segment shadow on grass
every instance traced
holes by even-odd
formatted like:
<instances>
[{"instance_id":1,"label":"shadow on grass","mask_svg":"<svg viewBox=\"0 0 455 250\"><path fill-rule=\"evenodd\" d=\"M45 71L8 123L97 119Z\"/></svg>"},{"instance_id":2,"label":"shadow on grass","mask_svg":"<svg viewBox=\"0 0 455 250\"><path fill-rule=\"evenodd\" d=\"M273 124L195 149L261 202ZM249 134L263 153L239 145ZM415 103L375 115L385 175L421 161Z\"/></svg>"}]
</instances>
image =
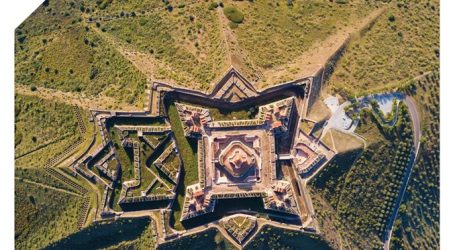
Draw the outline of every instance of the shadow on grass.
<instances>
[{"instance_id":1,"label":"shadow on grass","mask_svg":"<svg viewBox=\"0 0 455 250\"><path fill-rule=\"evenodd\" d=\"M80 231L58 241L45 248L46 249L95 249L104 248L118 244L124 241L134 240L140 236L150 223L150 218L137 218L133 219L119 219L115 221L101 222L95 223L88 227Z\"/></svg>"}]
</instances>

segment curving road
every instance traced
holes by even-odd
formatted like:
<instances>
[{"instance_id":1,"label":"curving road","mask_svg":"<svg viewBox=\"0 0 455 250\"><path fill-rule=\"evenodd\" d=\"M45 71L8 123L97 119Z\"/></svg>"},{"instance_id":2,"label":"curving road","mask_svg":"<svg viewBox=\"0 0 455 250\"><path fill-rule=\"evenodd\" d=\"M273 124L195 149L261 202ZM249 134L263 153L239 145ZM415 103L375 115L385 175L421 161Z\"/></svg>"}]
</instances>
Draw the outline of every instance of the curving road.
<instances>
[{"instance_id":1,"label":"curving road","mask_svg":"<svg viewBox=\"0 0 455 250\"><path fill-rule=\"evenodd\" d=\"M411 120L413 125L414 143L414 148L415 150L411 152L410 160L406 168L405 172L404 181L400 188L398 197L393 209L392 214L385 230L386 233L384 241L384 249L388 250L390 247L390 242L393 230L393 224L397 217L400 205L402 201L411 176L413 166L414 166L416 161L420 146L421 131L420 126L420 119L416 104L413 98L409 96L405 96L404 102L407 106L409 111Z\"/></svg>"},{"instance_id":2,"label":"curving road","mask_svg":"<svg viewBox=\"0 0 455 250\"><path fill-rule=\"evenodd\" d=\"M407 97L404 100L404 102L407 106L409 110L411 118L413 125L414 141L414 145L416 149L416 153L417 152L420 145L421 132L420 127L421 129L420 123L420 119L416 104L413 98L409 96L405 96Z\"/></svg>"}]
</instances>

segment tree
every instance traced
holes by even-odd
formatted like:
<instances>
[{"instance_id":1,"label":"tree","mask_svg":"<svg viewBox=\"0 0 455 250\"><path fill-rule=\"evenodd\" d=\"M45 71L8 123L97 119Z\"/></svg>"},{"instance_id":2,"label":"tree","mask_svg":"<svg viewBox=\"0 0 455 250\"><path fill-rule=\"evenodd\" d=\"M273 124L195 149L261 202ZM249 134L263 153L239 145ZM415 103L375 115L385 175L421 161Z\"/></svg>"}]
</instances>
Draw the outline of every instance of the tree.
<instances>
[{"instance_id":1,"label":"tree","mask_svg":"<svg viewBox=\"0 0 455 250\"><path fill-rule=\"evenodd\" d=\"M391 22L395 22L395 20L396 20L394 15L392 13L388 18L389 21Z\"/></svg>"},{"instance_id":2,"label":"tree","mask_svg":"<svg viewBox=\"0 0 455 250\"><path fill-rule=\"evenodd\" d=\"M90 77L89 75L90 80L93 80L97 76L99 72L98 69L93 67L91 70Z\"/></svg>"},{"instance_id":3,"label":"tree","mask_svg":"<svg viewBox=\"0 0 455 250\"><path fill-rule=\"evenodd\" d=\"M210 3L208 8L209 10L213 10L217 8L218 8L219 4L217 2L213 2L211 3Z\"/></svg>"},{"instance_id":4,"label":"tree","mask_svg":"<svg viewBox=\"0 0 455 250\"><path fill-rule=\"evenodd\" d=\"M242 23L244 19L244 15L241 11L236 8L232 6L227 6L229 7L225 7L223 11L226 17L233 23L238 24Z\"/></svg>"},{"instance_id":5,"label":"tree","mask_svg":"<svg viewBox=\"0 0 455 250\"><path fill-rule=\"evenodd\" d=\"M30 202L31 202L34 206L36 202L34 196L30 195L29 194L29 198L28 196Z\"/></svg>"}]
</instances>

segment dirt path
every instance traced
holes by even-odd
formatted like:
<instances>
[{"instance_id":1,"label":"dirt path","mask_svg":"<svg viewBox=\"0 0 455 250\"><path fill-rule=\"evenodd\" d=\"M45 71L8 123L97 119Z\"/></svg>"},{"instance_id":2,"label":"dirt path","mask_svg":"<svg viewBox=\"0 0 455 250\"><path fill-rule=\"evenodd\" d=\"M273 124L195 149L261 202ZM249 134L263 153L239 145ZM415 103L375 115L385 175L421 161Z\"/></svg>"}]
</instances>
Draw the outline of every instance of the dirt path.
<instances>
[{"instance_id":1,"label":"dirt path","mask_svg":"<svg viewBox=\"0 0 455 250\"><path fill-rule=\"evenodd\" d=\"M99 36L102 39L116 50L122 56L127 60L137 69L142 73L149 79L155 79L157 74L155 72L159 69L164 69L169 72L175 71L166 63L162 61L157 60L153 55L135 50L119 39L105 32L103 32L92 23L92 28ZM177 85L184 86L184 83L178 84L175 80L167 78L159 78L158 80L168 83ZM194 77L189 75L184 72L178 72L178 74L182 76L186 79L193 79Z\"/></svg>"},{"instance_id":2,"label":"dirt path","mask_svg":"<svg viewBox=\"0 0 455 250\"><path fill-rule=\"evenodd\" d=\"M15 84L15 92L18 94L30 96L35 96L43 99L60 102L72 105L76 105L81 107L84 109L111 109L110 105L118 105L122 107L122 109L129 110L140 110L133 105L124 103L118 104L116 99L114 98L104 96L98 97L88 97L84 95L79 93L69 92L65 92L58 90L42 87L37 87L37 91L31 91L30 86L19 84Z\"/></svg>"},{"instance_id":3,"label":"dirt path","mask_svg":"<svg viewBox=\"0 0 455 250\"><path fill-rule=\"evenodd\" d=\"M45 188L60 192L66 193L68 194L77 196L82 198L83 196L74 192L72 192L68 190L63 189L51 186L41 183L33 181L26 179L21 179L17 177L15 177L16 180L20 180L26 183L36 185Z\"/></svg>"},{"instance_id":4,"label":"dirt path","mask_svg":"<svg viewBox=\"0 0 455 250\"><path fill-rule=\"evenodd\" d=\"M248 79L252 81L256 81L263 76L260 68L254 65L254 64L248 57L246 52L242 48L239 44L236 36L233 31L229 27L229 21L224 15L222 8L218 8L217 11L220 27L221 32L221 36L225 43L226 48L228 52L227 59L230 65L234 66L238 70Z\"/></svg>"},{"instance_id":5,"label":"dirt path","mask_svg":"<svg viewBox=\"0 0 455 250\"><path fill-rule=\"evenodd\" d=\"M153 77L155 68L157 63L152 55L136 51L129 48L123 45L121 41L95 27L95 25L92 25L92 30L94 30L101 39L105 40L105 42L109 44L126 59L133 64L133 66L139 70L142 73L149 78Z\"/></svg>"},{"instance_id":6,"label":"dirt path","mask_svg":"<svg viewBox=\"0 0 455 250\"><path fill-rule=\"evenodd\" d=\"M288 64L280 66L280 67L264 71L264 78L265 82L264 87L280 82L280 79L285 76L294 79L315 74L320 68L324 66L329 59L342 47L352 34L358 32L373 22L384 12L385 8L380 8L375 10L366 17L354 24L343 29L324 40L324 41L313 44L312 48L307 50L293 61ZM289 68L294 68L299 69L297 72L290 75Z\"/></svg>"},{"instance_id":7,"label":"dirt path","mask_svg":"<svg viewBox=\"0 0 455 250\"><path fill-rule=\"evenodd\" d=\"M103 40L110 45L126 59L133 64L134 68L135 67L147 77L152 77L155 67L156 63L153 56L143 53L135 51L131 49L127 49L122 43L122 42L107 33L102 31L96 27L95 23L90 23L86 23L91 26L92 30ZM88 15L82 13L82 15L86 21L88 19Z\"/></svg>"},{"instance_id":8,"label":"dirt path","mask_svg":"<svg viewBox=\"0 0 455 250\"><path fill-rule=\"evenodd\" d=\"M59 142L64 139L71 136L72 135L71 133L67 133L57 138L46 142L28 151L17 155L17 157L15 154L15 160L17 160L28 155L36 152L37 151L44 149L49 146L58 142ZM16 152L14 153L17 153L17 149L15 150Z\"/></svg>"}]
</instances>

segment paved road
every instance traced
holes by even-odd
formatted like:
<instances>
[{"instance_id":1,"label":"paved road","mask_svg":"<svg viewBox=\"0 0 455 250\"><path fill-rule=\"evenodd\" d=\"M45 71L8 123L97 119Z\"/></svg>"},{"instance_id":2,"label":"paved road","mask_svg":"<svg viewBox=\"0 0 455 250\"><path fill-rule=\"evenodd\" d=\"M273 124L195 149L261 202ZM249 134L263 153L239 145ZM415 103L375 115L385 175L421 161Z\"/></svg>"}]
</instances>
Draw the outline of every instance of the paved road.
<instances>
[{"instance_id":1,"label":"paved road","mask_svg":"<svg viewBox=\"0 0 455 250\"><path fill-rule=\"evenodd\" d=\"M412 169L415 164L420 146L420 139L421 135L420 124L420 120L419 116L415 102L412 97L406 96L404 102L407 106L409 111L413 126L414 142L414 147L415 151L411 152L410 161L409 161L405 171L404 182L401 186L398 197L397 201L394 206L391 217L388 223L385 231L386 235L384 241L384 249L390 249L390 243L391 237L393 230L393 225L396 218L407 187L412 173Z\"/></svg>"},{"instance_id":2,"label":"paved road","mask_svg":"<svg viewBox=\"0 0 455 250\"><path fill-rule=\"evenodd\" d=\"M419 113L418 114L417 106L413 98L408 96L404 99L404 101L408 108L410 113L411 118L413 125L414 141L414 145L416 149L420 146L421 128Z\"/></svg>"},{"instance_id":3,"label":"paved road","mask_svg":"<svg viewBox=\"0 0 455 250\"><path fill-rule=\"evenodd\" d=\"M332 128L338 129L338 130L346 132L352 132L354 131L356 126L355 125L351 119L352 125L348 128L345 127L345 122L348 123L347 120L350 119L346 114L343 109L351 104L351 102L347 101L340 105L332 115L325 125L321 134L319 138L323 138L328 131Z\"/></svg>"}]
</instances>

